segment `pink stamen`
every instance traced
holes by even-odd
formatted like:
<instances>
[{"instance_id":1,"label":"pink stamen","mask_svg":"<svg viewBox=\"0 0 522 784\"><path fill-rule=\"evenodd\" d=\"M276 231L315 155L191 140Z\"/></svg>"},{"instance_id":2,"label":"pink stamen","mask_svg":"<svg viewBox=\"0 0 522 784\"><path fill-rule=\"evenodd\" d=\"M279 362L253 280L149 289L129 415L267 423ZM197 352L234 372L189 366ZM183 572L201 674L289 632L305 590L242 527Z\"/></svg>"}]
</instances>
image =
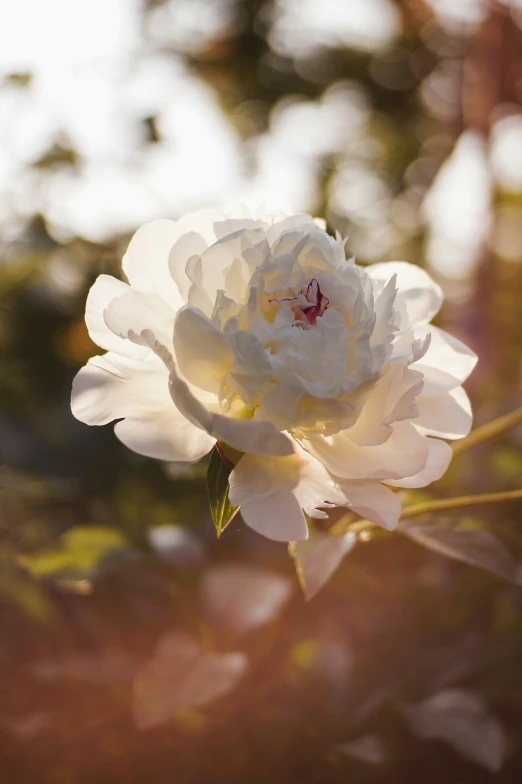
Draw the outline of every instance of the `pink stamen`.
<instances>
[{"instance_id":1,"label":"pink stamen","mask_svg":"<svg viewBox=\"0 0 522 784\"><path fill-rule=\"evenodd\" d=\"M294 315L295 321L314 326L316 325L317 318L323 315L329 304L329 299L322 294L320 287L316 279L312 279L306 288L301 290L296 297L285 297L278 301L283 302L287 302L290 306Z\"/></svg>"}]
</instances>

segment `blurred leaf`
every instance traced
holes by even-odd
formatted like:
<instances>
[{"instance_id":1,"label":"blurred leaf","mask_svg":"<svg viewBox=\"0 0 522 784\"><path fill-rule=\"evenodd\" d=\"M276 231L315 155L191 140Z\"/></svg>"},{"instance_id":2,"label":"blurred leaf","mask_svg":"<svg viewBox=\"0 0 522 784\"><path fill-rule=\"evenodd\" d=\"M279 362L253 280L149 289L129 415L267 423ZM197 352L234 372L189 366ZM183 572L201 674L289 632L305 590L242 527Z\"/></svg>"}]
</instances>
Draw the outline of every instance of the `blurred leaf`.
<instances>
[{"instance_id":1,"label":"blurred leaf","mask_svg":"<svg viewBox=\"0 0 522 784\"><path fill-rule=\"evenodd\" d=\"M167 561L181 567L193 568L200 567L205 559L205 552L201 540L190 530L178 525L165 524L151 527L147 532L149 543L158 555Z\"/></svg>"},{"instance_id":2,"label":"blurred leaf","mask_svg":"<svg viewBox=\"0 0 522 784\"><path fill-rule=\"evenodd\" d=\"M225 694L234 688L246 671L248 663L245 653L237 652L222 654L214 654L206 653L195 639L183 633L171 633L162 638L154 656L138 673L134 685L134 702L133 709L136 725L141 729L146 729L156 726L176 717L179 713L205 704Z\"/></svg>"},{"instance_id":3,"label":"blurred leaf","mask_svg":"<svg viewBox=\"0 0 522 784\"><path fill-rule=\"evenodd\" d=\"M463 529L439 526L421 526L417 524L402 522L400 526L401 532L417 543L440 554L487 570L507 580L517 582L518 566L502 542L487 531L475 529Z\"/></svg>"},{"instance_id":4,"label":"blurred leaf","mask_svg":"<svg viewBox=\"0 0 522 784\"><path fill-rule=\"evenodd\" d=\"M522 456L519 449L507 446L496 450L492 455L490 459L492 468L503 480L516 478L522 474Z\"/></svg>"},{"instance_id":5,"label":"blurred leaf","mask_svg":"<svg viewBox=\"0 0 522 784\"><path fill-rule=\"evenodd\" d=\"M101 553L105 553L115 549L120 549L128 545L127 541L122 533L113 528L102 526L87 525L73 527L64 532L60 538L64 546L71 551L76 550L89 550Z\"/></svg>"},{"instance_id":6,"label":"blurred leaf","mask_svg":"<svg viewBox=\"0 0 522 784\"><path fill-rule=\"evenodd\" d=\"M312 531L308 540L290 543L289 552L294 561L298 578L306 599L310 600L330 578L341 562L344 557L356 544L357 538L355 533L349 532L341 536L334 536L317 531Z\"/></svg>"},{"instance_id":7,"label":"blurred leaf","mask_svg":"<svg viewBox=\"0 0 522 784\"><path fill-rule=\"evenodd\" d=\"M5 730L14 737L23 741L30 741L44 733L55 726L57 722L57 713L49 711L34 711L26 714L0 718L0 727Z\"/></svg>"},{"instance_id":8,"label":"blurred leaf","mask_svg":"<svg viewBox=\"0 0 522 784\"><path fill-rule=\"evenodd\" d=\"M335 747L340 753L366 763L371 764L381 764L387 761L388 755L382 739L377 734L368 734L359 737L349 742L339 744Z\"/></svg>"},{"instance_id":9,"label":"blurred leaf","mask_svg":"<svg viewBox=\"0 0 522 784\"><path fill-rule=\"evenodd\" d=\"M116 530L108 527L94 526L76 526L63 533L57 541L57 548L22 556L19 562L36 577L49 577L67 575L72 575L76 577L90 575L109 554L127 547L128 543L124 536Z\"/></svg>"},{"instance_id":10,"label":"blurred leaf","mask_svg":"<svg viewBox=\"0 0 522 784\"><path fill-rule=\"evenodd\" d=\"M223 531L231 521L237 512L239 508L232 505L229 499L229 486L228 482L232 467L225 462L215 446L211 453L207 476L207 484L210 502L211 511L218 537L220 537Z\"/></svg>"},{"instance_id":11,"label":"blurred leaf","mask_svg":"<svg viewBox=\"0 0 522 784\"><path fill-rule=\"evenodd\" d=\"M436 739L447 742L459 753L493 772L498 771L502 765L504 754L504 731L498 720L489 714L487 707L480 695L468 690L458 689L449 689L440 692L417 704L402 705L400 709L414 734L423 739Z\"/></svg>"},{"instance_id":12,"label":"blurred leaf","mask_svg":"<svg viewBox=\"0 0 522 784\"><path fill-rule=\"evenodd\" d=\"M57 616L54 605L43 591L41 586L19 570L11 568L3 560L0 564L1 571L0 576L0 599L20 607L25 614L44 624L54 621Z\"/></svg>"},{"instance_id":13,"label":"blurred leaf","mask_svg":"<svg viewBox=\"0 0 522 784\"><path fill-rule=\"evenodd\" d=\"M277 616L290 598L293 586L288 578L271 571L250 567L237 566L225 564L210 568L205 573L202 587L204 601L213 619L219 624L224 624L238 633L246 632L268 622Z\"/></svg>"},{"instance_id":14,"label":"blurred leaf","mask_svg":"<svg viewBox=\"0 0 522 784\"><path fill-rule=\"evenodd\" d=\"M33 672L39 679L52 682L67 680L100 683L126 682L132 679L137 669L137 664L135 660L129 653L120 651L103 650L95 652L80 654L73 654L66 657L57 657L53 659L39 661L34 665Z\"/></svg>"}]
</instances>

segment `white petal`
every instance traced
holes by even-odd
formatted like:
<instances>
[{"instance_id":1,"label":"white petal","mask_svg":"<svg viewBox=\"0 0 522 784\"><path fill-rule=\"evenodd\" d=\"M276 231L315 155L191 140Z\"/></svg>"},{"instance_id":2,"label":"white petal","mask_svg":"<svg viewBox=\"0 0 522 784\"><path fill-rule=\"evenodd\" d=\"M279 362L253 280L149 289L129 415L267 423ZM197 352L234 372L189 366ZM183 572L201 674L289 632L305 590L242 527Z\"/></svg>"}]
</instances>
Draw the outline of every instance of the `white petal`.
<instances>
[{"instance_id":1,"label":"white petal","mask_svg":"<svg viewBox=\"0 0 522 784\"><path fill-rule=\"evenodd\" d=\"M235 505L239 505L245 522L261 534L280 541L295 541L306 538L308 533L303 510L312 516L317 516L317 507L344 503L345 497L321 463L295 443L295 455L283 458L270 458L249 454L243 456L230 475L230 499Z\"/></svg>"},{"instance_id":2,"label":"white petal","mask_svg":"<svg viewBox=\"0 0 522 784\"><path fill-rule=\"evenodd\" d=\"M472 413L469 398L461 386L446 394L434 397L420 396L418 400L419 415L415 423L421 433L448 439L456 439L464 437L469 433L472 423Z\"/></svg>"},{"instance_id":3,"label":"white petal","mask_svg":"<svg viewBox=\"0 0 522 784\"><path fill-rule=\"evenodd\" d=\"M158 220L144 225L133 235L122 263L123 269L129 281L134 288L146 292L154 292L163 297L175 311L184 304L181 296L169 270L169 255L172 248L184 231L176 222L168 220Z\"/></svg>"},{"instance_id":4,"label":"white petal","mask_svg":"<svg viewBox=\"0 0 522 784\"><path fill-rule=\"evenodd\" d=\"M284 458L267 458L245 453L233 470L229 479L230 487L229 496L232 503L240 506L243 518L248 525L259 533L271 539L288 542L306 539L308 535L308 529L300 503L297 499L294 492L299 482L299 462L295 456Z\"/></svg>"},{"instance_id":5,"label":"white petal","mask_svg":"<svg viewBox=\"0 0 522 784\"><path fill-rule=\"evenodd\" d=\"M168 374L162 364L152 355L152 359L135 361L111 353L93 358L77 375L73 383L71 406L74 416L89 425L104 425L116 419L128 417L115 426L116 435L130 448L142 454L164 460L189 461L199 459L213 447L214 439L187 421L175 407L168 392Z\"/></svg>"},{"instance_id":6,"label":"white petal","mask_svg":"<svg viewBox=\"0 0 522 784\"><path fill-rule=\"evenodd\" d=\"M418 414L416 399L423 387L423 379L422 375L409 367L405 361L391 363L388 370L381 378L369 391L361 411L349 434L351 439L361 446L376 446L383 443L389 438L391 431L391 426L395 422L413 418Z\"/></svg>"},{"instance_id":7,"label":"white petal","mask_svg":"<svg viewBox=\"0 0 522 784\"><path fill-rule=\"evenodd\" d=\"M226 216L222 210L212 208L196 211L185 214L178 220L178 224L185 231L192 231L200 235L204 238L208 245L213 244L217 238L214 226L217 223L224 220Z\"/></svg>"},{"instance_id":8,"label":"white petal","mask_svg":"<svg viewBox=\"0 0 522 784\"><path fill-rule=\"evenodd\" d=\"M201 257L201 285L209 299L211 303L214 303L217 291L224 288L224 272L236 257L241 257L242 253L249 244L244 233L240 231L216 241L212 246L205 250Z\"/></svg>"},{"instance_id":9,"label":"white petal","mask_svg":"<svg viewBox=\"0 0 522 784\"><path fill-rule=\"evenodd\" d=\"M402 509L401 502L395 493L381 483L373 481L346 482L338 479L338 484L345 494L347 499L345 505L363 517L377 524L390 531L396 528Z\"/></svg>"},{"instance_id":10,"label":"white petal","mask_svg":"<svg viewBox=\"0 0 522 784\"><path fill-rule=\"evenodd\" d=\"M393 275L397 275L396 286L398 291L397 301L405 304L409 317L410 325L429 322L440 308L443 300L443 293L441 289L421 267L405 262L387 262L370 265L364 269L372 279L386 283Z\"/></svg>"},{"instance_id":11,"label":"white petal","mask_svg":"<svg viewBox=\"0 0 522 784\"><path fill-rule=\"evenodd\" d=\"M95 356L78 372L73 382L71 398L71 407L73 415L82 422L89 425L103 425L117 418L125 416L128 408L127 395L127 379L130 374L137 372L136 365L113 353L109 353L102 356Z\"/></svg>"},{"instance_id":12,"label":"white petal","mask_svg":"<svg viewBox=\"0 0 522 784\"><path fill-rule=\"evenodd\" d=\"M326 505L341 505L345 502L344 494L339 490L332 477L323 465L312 455L306 452L300 445L296 443L295 448L300 465L299 482L295 490L295 494L304 511L313 517L318 507Z\"/></svg>"},{"instance_id":13,"label":"white petal","mask_svg":"<svg viewBox=\"0 0 522 784\"><path fill-rule=\"evenodd\" d=\"M211 411L195 396L185 381L180 377L173 357L166 347L160 343L149 330L141 335L164 363L170 374L169 389L175 405L190 422L204 430L215 439L223 441L232 447L243 452L251 452L255 454L281 456L293 454L293 445L288 437L276 429L272 423L264 421L234 419Z\"/></svg>"},{"instance_id":14,"label":"white petal","mask_svg":"<svg viewBox=\"0 0 522 784\"><path fill-rule=\"evenodd\" d=\"M450 446L444 441L434 438L428 438L429 453L427 462L425 467L422 471L415 475L401 480L393 480L389 481L390 485L403 488L418 488L426 486L432 482L441 478L446 471L451 460L453 452Z\"/></svg>"},{"instance_id":15,"label":"white petal","mask_svg":"<svg viewBox=\"0 0 522 784\"><path fill-rule=\"evenodd\" d=\"M185 302L188 300L188 293L191 285L191 281L186 273L187 262L194 257L199 257L207 247L206 241L198 234L194 232L187 232L180 237L175 243L170 251L168 260L170 273L177 286L181 296Z\"/></svg>"},{"instance_id":16,"label":"white petal","mask_svg":"<svg viewBox=\"0 0 522 784\"><path fill-rule=\"evenodd\" d=\"M449 334L435 327L430 326L431 338L430 344L427 352L422 359L413 364L412 368L423 373L425 380L423 394L429 396L442 394L462 384L472 372L477 362L477 355L463 343Z\"/></svg>"},{"instance_id":17,"label":"white petal","mask_svg":"<svg viewBox=\"0 0 522 784\"><path fill-rule=\"evenodd\" d=\"M234 361L234 357L229 340L222 332L215 328L211 321L201 313L190 308L184 308L178 312L174 328L174 345L176 358L181 372L188 381L202 389L218 394L224 379Z\"/></svg>"},{"instance_id":18,"label":"white petal","mask_svg":"<svg viewBox=\"0 0 522 784\"><path fill-rule=\"evenodd\" d=\"M170 409L139 418L129 417L115 424L114 431L119 440L132 450L140 454L160 460L169 461L191 462L198 460L209 452L215 444L215 440L204 431L190 423L175 407L171 401Z\"/></svg>"},{"instance_id":19,"label":"white petal","mask_svg":"<svg viewBox=\"0 0 522 784\"><path fill-rule=\"evenodd\" d=\"M109 351L114 351L125 356L138 357L147 353L144 349L121 338L108 328L104 319L104 312L113 299L131 291L129 285L109 275L101 274L96 280L90 290L87 299L85 317L87 328L91 339L99 346Z\"/></svg>"},{"instance_id":20,"label":"white petal","mask_svg":"<svg viewBox=\"0 0 522 784\"><path fill-rule=\"evenodd\" d=\"M138 345L146 345L140 335L146 330L152 331L157 339L169 346L172 345L172 341L175 313L158 294L131 290L129 292L113 299L105 310L104 319L108 328L116 335Z\"/></svg>"},{"instance_id":21,"label":"white petal","mask_svg":"<svg viewBox=\"0 0 522 784\"><path fill-rule=\"evenodd\" d=\"M426 464L428 453L428 446L426 440L410 422L398 422L393 427L390 438L382 444L374 446L360 446L350 439L350 429L329 437L320 437L304 442L305 448L316 456L334 476L349 479L376 479L380 480L399 479L420 472Z\"/></svg>"},{"instance_id":22,"label":"white petal","mask_svg":"<svg viewBox=\"0 0 522 784\"><path fill-rule=\"evenodd\" d=\"M246 217L243 218L235 218L216 221L214 224L214 231L218 239L221 239L238 231L249 231L257 229L267 229L267 224L262 221Z\"/></svg>"}]
</instances>

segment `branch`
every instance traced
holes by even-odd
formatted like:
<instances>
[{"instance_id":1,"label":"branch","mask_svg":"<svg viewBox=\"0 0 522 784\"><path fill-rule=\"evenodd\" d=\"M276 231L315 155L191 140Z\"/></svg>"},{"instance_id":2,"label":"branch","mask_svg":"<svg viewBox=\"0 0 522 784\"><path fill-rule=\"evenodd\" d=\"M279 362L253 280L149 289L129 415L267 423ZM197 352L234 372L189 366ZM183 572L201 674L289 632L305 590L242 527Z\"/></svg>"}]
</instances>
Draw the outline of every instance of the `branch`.
<instances>
[{"instance_id":1,"label":"branch","mask_svg":"<svg viewBox=\"0 0 522 784\"><path fill-rule=\"evenodd\" d=\"M400 517L399 524L403 520L434 512L451 510L464 507L504 502L518 499L522 499L522 489L515 490L456 497L445 499L435 499L411 505L404 508ZM330 529L330 534L334 536L340 536L350 531L357 534L371 528L381 527L365 518L350 525L350 518L347 514Z\"/></svg>"},{"instance_id":2,"label":"branch","mask_svg":"<svg viewBox=\"0 0 522 784\"><path fill-rule=\"evenodd\" d=\"M475 429L465 438L453 445L453 451L454 455L460 454L477 445L498 435L522 422L522 407L509 413L499 417Z\"/></svg>"},{"instance_id":3,"label":"branch","mask_svg":"<svg viewBox=\"0 0 522 784\"><path fill-rule=\"evenodd\" d=\"M515 490L457 497L445 499L436 499L407 506L403 511L401 515L401 520L410 518L433 512L449 510L464 507L494 503L498 503L518 499L522 499L522 489Z\"/></svg>"}]
</instances>

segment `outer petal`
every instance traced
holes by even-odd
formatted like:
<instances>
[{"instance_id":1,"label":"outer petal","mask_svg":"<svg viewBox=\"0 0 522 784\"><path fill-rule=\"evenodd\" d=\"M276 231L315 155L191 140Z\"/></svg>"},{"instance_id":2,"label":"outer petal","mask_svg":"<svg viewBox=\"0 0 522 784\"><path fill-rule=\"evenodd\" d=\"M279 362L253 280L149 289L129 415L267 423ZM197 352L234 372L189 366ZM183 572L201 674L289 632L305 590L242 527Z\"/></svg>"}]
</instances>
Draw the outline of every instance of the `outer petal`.
<instances>
[{"instance_id":1,"label":"outer petal","mask_svg":"<svg viewBox=\"0 0 522 784\"><path fill-rule=\"evenodd\" d=\"M422 359L413 364L413 368L423 373L424 377L424 395L432 396L442 394L460 385L472 373L477 361L477 355L463 343L444 331L430 325L431 339L428 350Z\"/></svg>"},{"instance_id":2,"label":"outer petal","mask_svg":"<svg viewBox=\"0 0 522 784\"><path fill-rule=\"evenodd\" d=\"M363 517L389 530L395 530L402 510L401 503L397 495L382 484L375 481L366 481L350 482L338 480L339 487L346 495L345 505Z\"/></svg>"},{"instance_id":3,"label":"outer petal","mask_svg":"<svg viewBox=\"0 0 522 784\"><path fill-rule=\"evenodd\" d=\"M436 436L440 438L455 439L464 437L469 433L472 423L472 413L469 398L461 386L446 394L434 397L422 396L418 398L419 417L414 422L422 434Z\"/></svg>"},{"instance_id":4,"label":"outer petal","mask_svg":"<svg viewBox=\"0 0 522 784\"><path fill-rule=\"evenodd\" d=\"M421 374L409 367L406 361L391 363L388 370L374 386L369 390L363 407L355 423L350 429L350 438L361 446L376 446L385 442L389 438L392 431L391 425L395 422L415 418L418 414L416 399L423 387L423 378Z\"/></svg>"},{"instance_id":5,"label":"outer petal","mask_svg":"<svg viewBox=\"0 0 522 784\"><path fill-rule=\"evenodd\" d=\"M106 325L114 334L132 343L140 345L148 345L140 337L144 330L152 330L157 338L168 345L172 345L172 338L175 313L158 294L130 290L129 292L113 299L106 309L104 315Z\"/></svg>"},{"instance_id":6,"label":"outer petal","mask_svg":"<svg viewBox=\"0 0 522 784\"><path fill-rule=\"evenodd\" d=\"M425 467L428 455L428 445L426 440L410 422L399 422L394 425L389 439L382 444L374 446L360 446L350 439L350 428L330 437L318 437L302 443L306 449L316 456L334 476L346 479L374 479L381 480L398 479L418 473Z\"/></svg>"},{"instance_id":7,"label":"outer petal","mask_svg":"<svg viewBox=\"0 0 522 784\"><path fill-rule=\"evenodd\" d=\"M109 351L114 351L125 356L134 357L143 356L148 351L117 336L106 324L104 318L104 312L112 300L132 291L129 285L109 275L102 274L98 277L91 288L87 297L85 317L87 328L91 339L99 346Z\"/></svg>"},{"instance_id":8,"label":"outer petal","mask_svg":"<svg viewBox=\"0 0 522 784\"><path fill-rule=\"evenodd\" d=\"M245 454L231 473L229 480L230 485L229 496L233 504L241 506L241 513L247 525L266 537L279 541L297 541L308 538L308 529L301 506L294 493L299 481L299 471L297 459L293 457L281 458L264 458L257 455Z\"/></svg>"},{"instance_id":9,"label":"outer petal","mask_svg":"<svg viewBox=\"0 0 522 784\"><path fill-rule=\"evenodd\" d=\"M303 510L312 515L317 512L317 507L340 503L344 500L343 495L335 485L332 478L318 461L295 444L296 454L282 458L265 457L249 454L243 456L230 475L230 498L233 504L240 505L243 517L248 525L267 537L281 541L295 541L307 538L308 532Z\"/></svg>"},{"instance_id":10,"label":"outer petal","mask_svg":"<svg viewBox=\"0 0 522 784\"><path fill-rule=\"evenodd\" d=\"M217 241L207 249L201 256L201 286L211 303L214 303L217 291L224 288L225 279L224 272L236 257L241 257L242 253L248 245L246 235L243 231L239 230L232 234L228 235Z\"/></svg>"},{"instance_id":11,"label":"outer petal","mask_svg":"<svg viewBox=\"0 0 522 784\"><path fill-rule=\"evenodd\" d=\"M443 300L443 294L441 289L421 267L404 262L387 262L370 265L365 270L373 280L386 283L393 275L397 275L396 286L398 291L397 298L398 303L402 302L407 309L410 325L429 322L436 314L440 308Z\"/></svg>"},{"instance_id":12,"label":"outer petal","mask_svg":"<svg viewBox=\"0 0 522 784\"><path fill-rule=\"evenodd\" d=\"M169 387L172 398L176 406L191 423L205 431L216 440L221 440L240 451L262 455L283 456L293 454L292 443L288 437L276 429L272 423L264 421L234 419L211 411L195 396L184 379L180 377L173 357L166 347L159 342L151 331L145 330L141 336L162 360L170 373Z\"/></svg>"},{"instance_id":13,"label":"outer petal","mask_svg":"<svg viewBox=\"0 0 522 784\"><path fill-rule=\"evenodd\" d=\"M209 452L215 444L215 440L206 433L193 425L177 410L171 401L171 409L141 417L129 417L115 424L114 431L119 440L132 450L140 454L161 460L168 461L192 462L198 460Z\"/></svg>"},{"instance_id":14,"label":"outer petal","mask_svg":"<svg viewBox=\"0 0 522 784\"><path fill-rule=\"evenodd\" d=\"M71 407L73 415L82 422L89 425L104 425L118 418L124 417L131 410L128 405L127 386L127 379L139 372L138 365L131 360L123 358L113 353L108 353L101 356L94 356L78 373L73 382L71 400Z\"/></svg>"},{"instance_id":15,"label":"outer petal","mask_svg":"<svg viewBox=\"0 0 522 784\"><path fill-rule=\"evenodd\" d=\"M189 461L199 459L212 448L215 440L187 421L175 407L168 392L168 376L163 365L153 356L148 360L135 361L109 353L102 356L93 357L86 366L79 371L73 383L71 406L73 414L81 421L91 425L103 425L116 419L127 417L124 421L117 424L115 428L116 435L129 447L142 454L164 460Z\"/></svg>"},{"instance_id":16,"label":"outer petal","mask_svg":"<svg viewBox=\"0 0 522 784\"><path fill-rule=\"evenodd\" d=\"M295 495L305 512L311 516L324 517L325 513L320 513L317 508L322 506L341 505L345 500L334 479L320 462L297 443L294 446L299 462L299 482L295 490Z\"/></svg>"},{"instance_id":17,"label":"outer petal","mask_svg":"<svg viewBox=\"0 0 522 784\"><path fill-rule=\"evenodd\" d=\"M453 453L451 447L444 441L433 438L428 438L429 451L428 458L425 468L416 475L400 480L391 480L388 484L402 488L418 488L423 487L441 478L446 471L451 460Z\"/></svg>"},{"instance_id":18,"label":"outer petal","mask_svg":"<svg viewBox=\"0 0 522 784\"><path fill-rule=\"evenodd\" d=\"M223 221L226 217L224 212L218 209L210 208L209 209L199 210L188 213L184 215L178 220L178 224L185 231L191 231L200 235L204 238L208 245L213 244L217 238L216 232L214 227L217 222Z\"/></svg>"},{"instance_id":19,"label":"outer petal","mask_svg":"<svg viewBox=\"0 0 522 784\"><path fill-rule=\"evenodd\" d=\"M176 319L174 329L174 345L176 358L181 372L188 381L202 389L219 394L222 382L235 359L227 336L215 328L211 321L201 313L190 308L180 310Z\"/></svg>"},{"instance_id":20,"label":"outer petal","mask_svg":"<svg viewBox=\"0 0 522 784\"><path fill-rule=\"evenodd\" d=\"M200 256L207 247L206 241L198 234L194 232L187 232L178 239L173 246L169 254L169 269L172 276L184 301L188 301L188 294L192 282L189 278L186 273L187 264L189 260Z\"/></svg>"},{"instance_id":21,"label":"outer petal","mask_svg":"<svg viewBox=\"0 0 522 784\"><path fill-rule=\"evenodd\" d=\"M146 224L139 229L132 238L122 262L123 269L133 288L146 292L154 292L161 296L168 302L175 312L184 302L174 281L169 270L169 254L175 243L185 231L175 221L165 220L158 220Z\"/></svg>"}]
</instances>

